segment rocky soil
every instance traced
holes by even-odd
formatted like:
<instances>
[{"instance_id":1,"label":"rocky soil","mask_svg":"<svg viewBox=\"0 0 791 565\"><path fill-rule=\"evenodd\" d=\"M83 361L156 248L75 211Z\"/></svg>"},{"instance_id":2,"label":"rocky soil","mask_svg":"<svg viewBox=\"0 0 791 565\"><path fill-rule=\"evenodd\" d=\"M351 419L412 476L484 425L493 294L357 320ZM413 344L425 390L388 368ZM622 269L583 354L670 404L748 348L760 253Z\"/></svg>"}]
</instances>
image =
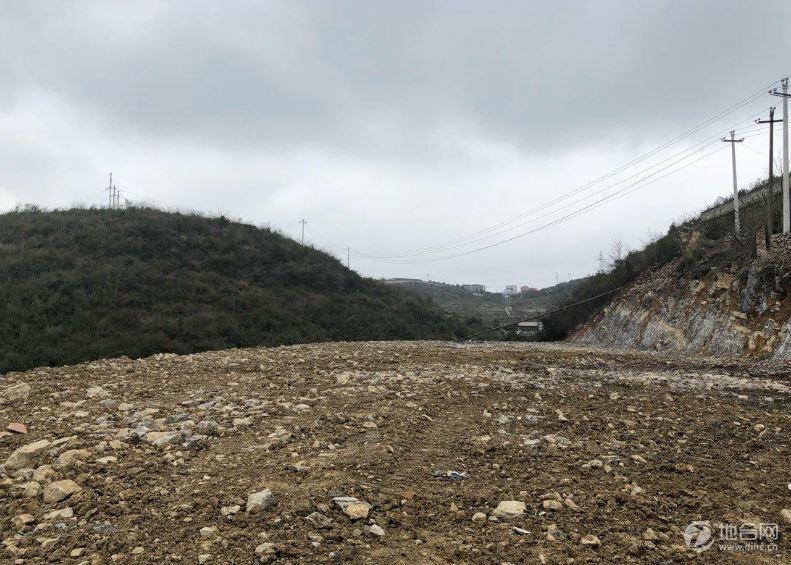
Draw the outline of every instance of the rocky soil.
<instances>
[{"instance_id":1,"label":"rocky soil","mask_svg":"<svg viewBox=\"0 0 791 565\"><path fill-rule=\"evenodd\" d=\"M787 365L518 344L387 343L325 344L215 352L187 356L161 355L141 360L119 359L5 375L0 379L0 424L11 431L0 434L0 561L12 563L252 563L256 562L459 563L671 563L689 560L726 563L787 563L791 561L791 464L791 382ZM778 523L782 535L775 552L730 553L714 547L699 555L686 547L682 531L692 520L739 524Z\"/></svg>"}]
</instances>

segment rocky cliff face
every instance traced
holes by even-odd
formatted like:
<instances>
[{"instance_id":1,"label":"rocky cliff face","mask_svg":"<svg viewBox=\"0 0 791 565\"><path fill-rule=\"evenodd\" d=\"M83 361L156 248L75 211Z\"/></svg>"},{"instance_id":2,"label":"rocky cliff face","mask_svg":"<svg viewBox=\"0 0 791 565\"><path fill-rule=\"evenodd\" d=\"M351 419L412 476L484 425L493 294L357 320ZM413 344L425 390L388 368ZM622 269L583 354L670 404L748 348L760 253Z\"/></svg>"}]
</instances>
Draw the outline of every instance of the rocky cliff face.
<instances>
[{"instance_id":1,"label":"rocky cliff face","mask_svg":"<svg viewBox=\"0 0 791 565\"><path fill-rule=\"evenodd\" d=\"M690 256L677 260L654 272L645 275L574 333L572 340L580 343L707 354L721 356L751 356L771 358L777 360L791 360L791 274L788 267L791 254L791 238L775 235L775 244L771 252L763 252L755 259L727 264L699 265L690 270Z\"/></svg>"}]
</instances>

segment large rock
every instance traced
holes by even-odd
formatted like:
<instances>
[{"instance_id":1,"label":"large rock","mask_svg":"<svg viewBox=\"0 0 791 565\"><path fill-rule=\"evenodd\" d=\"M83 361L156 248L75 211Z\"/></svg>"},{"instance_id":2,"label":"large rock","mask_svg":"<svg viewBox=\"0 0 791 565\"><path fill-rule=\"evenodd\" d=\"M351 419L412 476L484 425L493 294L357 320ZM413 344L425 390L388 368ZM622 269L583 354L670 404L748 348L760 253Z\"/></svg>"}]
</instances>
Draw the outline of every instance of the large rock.
<instances>
[{"instance_id":1,"label":"large rock","mask_svg":"<svg viewBox=\"0 0 791 565\"><path fill-rule=\"evenodd\" d=\"M44 490L43 497L44 503L53 504L59 502L68 498L74 494L81 491L81 487L71 480L67 479L50 483Z\"/></svg>"},{"instance_id":2,"label":"large rock","mask_svg":"<svg viewBox=\"0 0 791 565\"><path fill-rule=\"evenodd\" d=\"M45 452L52 444L49 440L40 440L39 441L24 445L17 449L9 456L4 465L6 471L19 469L27 467Z\"/></svg>"},{"instance_id":3,"label":"large rock","mask_svg":"<svg viewBox=\"0 0 791 565\"><path fill-rule=\"evenodd\" d=\"M270 489L263 489L265 490L250 494L247 499L246 508L246 512L253 512L265 510L275 504L275 497Z\"/></svg>"}]
</instances>

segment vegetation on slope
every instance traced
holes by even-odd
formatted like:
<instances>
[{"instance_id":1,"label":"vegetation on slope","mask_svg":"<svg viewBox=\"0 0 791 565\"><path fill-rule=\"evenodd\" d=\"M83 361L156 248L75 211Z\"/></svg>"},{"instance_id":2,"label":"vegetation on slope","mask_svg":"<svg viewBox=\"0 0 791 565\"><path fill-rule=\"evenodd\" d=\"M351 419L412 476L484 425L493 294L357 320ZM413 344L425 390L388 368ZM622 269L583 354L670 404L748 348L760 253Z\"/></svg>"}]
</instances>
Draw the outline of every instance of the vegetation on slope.
<instances>
[{"instance_id":1,"label":"vegetation on slope","mask_svg":"<svg viewBox=\"0 0 791 565\"><path fill-rule=\"evenodd\" d=\"M27 208L0 215L0 301L4 305L0 325L0 372L126 355L135 358L162 352L184 353L263 344L269 345L328 340L447 338L466 333L463 324L428 301L355 274L334 258L274 232L226 220L143 208L119 210L83 209L49 211Z\"/></svg>"}]
</instances>

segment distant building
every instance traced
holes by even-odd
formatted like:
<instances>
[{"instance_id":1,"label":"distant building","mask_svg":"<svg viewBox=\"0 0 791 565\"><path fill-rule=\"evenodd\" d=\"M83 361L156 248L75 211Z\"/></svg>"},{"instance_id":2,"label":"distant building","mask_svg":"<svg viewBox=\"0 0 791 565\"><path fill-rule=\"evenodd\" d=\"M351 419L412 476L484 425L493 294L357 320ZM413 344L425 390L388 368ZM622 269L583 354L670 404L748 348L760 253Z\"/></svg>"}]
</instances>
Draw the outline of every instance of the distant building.
<instances>
[{"instance_id":1,"label":"distant building","mask_svg":"<svg viewBox=\"0 0 791 565\"><path fill-rule=\"evenodd\" d=\"M477 284L463 284L462 287L464 289L474 293L483 293L487 290L486 289L485 285Z\"/></svg>"},{"instance_id":2,"label":"distant building","mask_svg":"<svg viewBox=\"0 0 791 565\"><path fill-rule=\"evenodd\" d=\"M414 286L417 283L423 283L422 279L408 278L390 278L383 281L386 284L412 285Z\"/></svg>"},{"instance_id":3,"label":"distant building","mask_svg":"<svg viewBox=\"0 0 791 565\"><path fill-rule=\"evenodd\" d=\"M504 290L503 294L507 296L512 296L518 294L518 289L517 285L507 285Z\"/></svg>"},{"instance_id":4,"label":"distant building","mask_svg":"<svg viewBox=\"0 0 791 565\"><path fill-rule=\"evenodd\" d=\"M543 324L541 320L530 320L526 321L518 322L518 332L529 335L537 334L543 330Z\"/></svg>"},{"instance_id":5,"label":"distant building","mask_svg":"<svg viewBox=\"0 0 791 565\"><path fill-rule=\"evenodd\" d=\"M524 294L529 292L537 290L536 288L525 285L522 285L520 289L520 293Z\"/></svg>"}]
</instances>

